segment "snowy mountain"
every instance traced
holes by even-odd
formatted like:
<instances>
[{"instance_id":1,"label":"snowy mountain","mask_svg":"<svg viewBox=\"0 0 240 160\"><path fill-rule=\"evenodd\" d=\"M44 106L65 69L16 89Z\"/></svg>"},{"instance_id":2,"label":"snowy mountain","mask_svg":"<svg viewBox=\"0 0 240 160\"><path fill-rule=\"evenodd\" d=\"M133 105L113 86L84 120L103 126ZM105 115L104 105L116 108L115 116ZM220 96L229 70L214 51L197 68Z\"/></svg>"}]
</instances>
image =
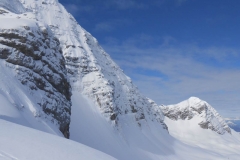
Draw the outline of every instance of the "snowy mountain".
<instances>
[{"instance_id":1,"label":"snowy mountain","mask_svg":"<svg viewBox=\"0 0 240 160\"><path fill-rule=\"evenodd\" d=\"M214 152L222 156L219 157L227 157L228 159L232 159L236 160L240 157L238 153L240 148L240 135L235 131L229 128L227 124L221 116L217 112L217 111L206 102L199 99L200 98L193 97L176 105L162 106L163 112L166 116L164 122L168 125L169 134L180 141L191 146L198 146L211 152ZM201 124L206 124L204 126Z\"/></svg>"},{"instance_id":2,"label":"snowy mountain","mask_svg":"<svg viewBox=\"0 0 240 160\"><path fill-rule=\"evenodd\" d=\"M200 99L195 97L192 97L187 100L175 105L164 106L160 106L165 116L172 120L191 120L196 117L200 119L196 122L201 128L206 129L210 129L218 133L219 134L223 134L227 133L231 134L231 130L225 121L219 114L215 109L206 102L201 100Z\"/></svg>"},{"instance_id":3,"label":"snowy mountain","mask_svg":"<svg viewBox=\"0 0 240 160\"><path fill-rule=\"evenodd\" d=\"M76 21L64 8L64 7L55 0L42 1L26 0L21 1L25 7L33 12L35 20L40 22L50 27L52 32L60 42L60 46L66 61L66 66L69 78L72 86L73 94L82 94L87 96L98 108L105 117L115 126L121 126L121 119L125 119L125 117L133 117L134 121L132 121L140 126L145 122L153 120L159 122L162 127L166 129L166 125L164 124L162 112L153 110L157 107L152 107L153 105L147 98L141 95L136 87L132 83L130 78L126 76L123 72L112 60L109 56L99 45L96 39L89 33L82 28L80 26Z\"/></svg>"},{"instance_id":4,"label":"snowy mountain","mask_svg":"<svg viewBox=\"0 0 240 160\"><path fill-rule=\"evenodd\" d=\"M0 159L56 159L63 158L72 155L69 159L118 159L122 160L133 159L144 160L149 159L153 160L164 159L225 159L229 157L233 159L240 155L236 151L240 145L239 139L234 132L228 126L217 112L207 103L196 98L191 99L178 105L160 107L152 100L142 95L134 85L129 77L125 75L119 67L101 47L93 36L81 27L57 0L0 0L0 113L0 125L5 131L0 133ZM195 142L190 137L186 140L174 135L173 128L177 128L174 123L184 122L179 127L190 133L195 132L191 136L201 134L208 138L214 138L219 141L219 146L227 144L229 148L224 151L220 148L214 150L209 148L213 144L196 145L187 141ZM46 149L49 145L56 149L52 155ZM27 148L31 148L31 156L27 157ZM184 125L185 122L190 122L193 128ZM29 147L32 141L36 142L33 148ZM19 130L19 135L13 133L15 129ZM24 147L18 147L25 141ZM71 139L63 141L63 137ZM11 137L17 138L11 141Z\"/></svg>"}]
</instances>

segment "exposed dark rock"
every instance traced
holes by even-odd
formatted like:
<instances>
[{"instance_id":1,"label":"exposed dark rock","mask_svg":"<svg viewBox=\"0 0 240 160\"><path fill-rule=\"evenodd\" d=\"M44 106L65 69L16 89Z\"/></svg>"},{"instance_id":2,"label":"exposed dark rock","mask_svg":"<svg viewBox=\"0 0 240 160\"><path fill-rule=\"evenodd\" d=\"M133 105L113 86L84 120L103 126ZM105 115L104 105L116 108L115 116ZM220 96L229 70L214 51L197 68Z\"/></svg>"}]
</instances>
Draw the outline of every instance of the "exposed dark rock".
<instances>
[{"instance_id":1,"label":"exposed dark rock","mask_svg":"<svg viewBox=\"0 0 240 160\"><path fill-rule=\"evenodd\" d=\"M115 120L117 117L118 116L114 113L115 114L112 114L110 118L111 120Z\"/></svg>"},{"instance_id":2,"label":"exposed dark rock","mask_svg":"<svg viewBox=\"0 0 240 160\"><path fill-rule=\"evenodd\" d=\"M9 49L3 48L5 49L0 49L0 59L7 59L8 57L11 53Z\"/></svg>"},{"instance_id":3,"label":"exposed dark rock","mask_svg":"<svg viewBox=\"0 0 240 160\"><path fill-rule=\"evenodd\" d=\"M9 13L7 11L0 9L0 14Z\"/></svg>"},{"instance_id":4,"label":"exposed dark rock","mask_svg":"<svg viewBox=\"0 0 240 160\"><path fill-rule=\"evenodd\" d=\"M62 54L59 41L54 37L48 29L41 30L40 28L36 31L27 26L24 26L23 29L18 30L14 29L4 30L0 30L0 35L1 39L0 44L6 47L0 48L0 59L3 59L7 62L17 66L16 70L17 74L17 77L22 84L26 86L32 91L42 90L45 95L37 101L39 105L45 113L51 117L56 120L59 125L59 129L63 134L67 138L69 138L69 129L71 109L71 87L69 82L67 78L67 71L65 67L65 60Z\"/></svg>"},{"instance_id":5,"label":"exposed dark rock","mask_svg":"<svg viewBox=\"0 0 240 160\"><path fill-rule=\"evenodd\" d=\"M198 124L202 127L200 128L206 129L210 128L208 127L210 122L201 122Z\"/></svg>"}]
</instances>

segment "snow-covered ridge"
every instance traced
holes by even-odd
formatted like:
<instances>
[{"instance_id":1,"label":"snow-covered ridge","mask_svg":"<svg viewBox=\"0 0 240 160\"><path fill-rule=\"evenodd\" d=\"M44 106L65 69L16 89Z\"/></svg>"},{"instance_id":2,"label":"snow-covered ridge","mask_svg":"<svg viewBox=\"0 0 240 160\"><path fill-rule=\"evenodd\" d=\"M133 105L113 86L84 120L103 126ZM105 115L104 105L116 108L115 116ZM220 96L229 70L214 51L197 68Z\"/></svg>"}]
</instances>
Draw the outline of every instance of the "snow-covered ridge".
<instances>
[{"instance_id":1,"label":"snow-covered ridge","mask_svg":"<svg viewBox=\"0 0 240 160\"><path fill-rule=\"evenodd\" d=\"M198 123L199 126L204 129L210 129L218 133L219 134L225 134L226 132L231 134L231 130L225 121L219 114L215 109L206 102L201 100L200 99L195 97L192 97L187 100L179 103L180 104L165 106L161 106L161 108L165 116L171 119L176 121L180 119L185 120L190 120L194 117L197 116L202 118L199 119L201 119Z\"/></svg>"},{"instance_id":2,"label":"snow-covered ridge","mask_svg":"<svg viewBox=\"0 0 240 160\"><path fill-rule=\"evenodd\" d=\"M99 109L107 120L111 121L113 125L121 125L119 120L127 116L134 117L136 124L140 126L149 120L156 120L166 128L164 124L163 119L159 120L163 116L160 111L154 112L153 109L153 105L147 98L140 94L137 88L132 83L130 78L125 75L119 67L101 47L93 36L82 28L57 0L45 0L41 1L29 0L21 0L25 8L34 12L35 19L49 26L55 35L60 41L61 47L66 61L66 65L68 72L68 77L70 77L72 89L80 94L86 95Z\"/></svg>"}]
</instances>

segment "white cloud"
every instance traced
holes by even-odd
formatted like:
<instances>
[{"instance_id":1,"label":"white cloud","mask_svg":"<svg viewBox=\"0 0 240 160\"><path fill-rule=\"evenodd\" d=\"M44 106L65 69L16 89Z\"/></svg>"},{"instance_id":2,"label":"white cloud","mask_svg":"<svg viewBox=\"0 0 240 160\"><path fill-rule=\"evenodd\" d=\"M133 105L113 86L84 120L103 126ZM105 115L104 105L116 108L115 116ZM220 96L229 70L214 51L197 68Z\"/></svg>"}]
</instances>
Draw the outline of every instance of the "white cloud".
<instances>
[{"instance_id":1,"label":"white cloud","mask_svg":"<svg viewBox=\"0 0 240 160\"><path fill-rule=\"evenodd\" d=\"M113 24L105 22L100 23L96 24L95 28L93 29L96 31L112 31L114 28Z\"/></svg>"},{"instance_id":2,"label":"white cloud","mask_svg":"<svg viewBox=\"0 0 240 160\"><path fill-rule=\"evenodd\" d=\"M114 30L117 26L118 28L122 26L130 25L132 23L129 20L125 19L114 19L114 20L102 22L96 24L94 28L94 31L98 32L101 31L109 32Z\"/></svg>"},{"instance_id":3,"label":"white cloud","mask_svg":"<svg viewBox=\"0 0 240 160\"><path fill-rule=\"evenodd\" d=\"M148 8L147 4L139 3L139 1L133 0L109 0L111 1L106 1L105 4L109 6L114 6L118 8L119 9L144 9Z\"/></svg>"},{"instance_id":4,"label":"white cloud","mask_svg":"<svg viewBox=\"0 0 240 160\"><path fill-rule=\"evenodd\" d=\"M70 4L66 4L64 5L68 12L69 12L75 17L77 17L78 16L80 12L90 12L94 11L93 6L82 5Z\"/></svg>"},{"instance_id":5,"label":"white cloud","mask_svg":"<svg viewBox=\"0 0 240 160\"><path fill-rule=\"evenodd\" d=\"M140 90L147 96L151 98L160 104L172 104L177 103L190 97L191 96L196 96L208 102L220 112L224 116L236 116L236 110L240 111L239 105L240 103L240 87L239 83L240 79L240 67L233 66L229 67L234 59L240 59L240 51L234 49L213 47L201 48L195 45L188 45L184 44L172 45L172 40L175 44L176 40L173 38L164 38L161 44L152 48L141 48L141 43L147 42L142 39L148 38L150 43L155 40L153 37L145 35L140 35L142 36L131 38L120 44L116 42L113 44L104 46L106 49L123 69L128 76L133 77L133 80ZM157 72L161 74L158 76L140 72L141 70Z\"/></svg>"}]
</instances>

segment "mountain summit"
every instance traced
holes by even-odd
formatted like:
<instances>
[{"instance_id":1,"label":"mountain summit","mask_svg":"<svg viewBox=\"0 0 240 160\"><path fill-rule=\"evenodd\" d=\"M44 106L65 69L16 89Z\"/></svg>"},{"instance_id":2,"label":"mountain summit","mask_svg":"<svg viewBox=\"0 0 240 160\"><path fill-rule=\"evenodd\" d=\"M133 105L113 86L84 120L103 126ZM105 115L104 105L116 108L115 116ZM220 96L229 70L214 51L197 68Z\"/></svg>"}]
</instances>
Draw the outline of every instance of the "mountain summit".
<instances>
[{"instance_id":1,"label":"mountain summit","mask_svg":"<svg viewBox=\"0 0 240 160\"><path fill-rule=\"evenodd\" d=\"M132 83L131 79L125 75L119 67L102 48L94 37L80 26L76 21L57 0L47 0L43 1L27 0L23 0L22 2L25 8L32 11L35 20L42 23L50 28L56 38L59 40L62 53L65 59L65 65L67 70L67 74L70 80L71 86L74 94L82 94L89 98L98 108L97 108L107 120L111 121L112 124L116 126L121 126L121 120L129 116L134 118L136 124L140 126L147 121L158 121L163 128L167 128L163 121L163 116L160 110L155 111L156 107L153 107L154 104L150 102L147 98L140 94L137 88Z\"/></svg>"},{"instance_id":2,"label":"mountain summit","mask_svg":"<svg viewBox=\"0 0 240 160\"><path fill-rule=\"evenodd\" d=\"M231 134L231 130L225 121L214 108L207 103L208 102L203 101L196 97L192 97L188 99L175 105L161 106L162 112L163 110L164 115L170 119L177 121L178 120L191 120L195 117L199 117L199 121L197 123L201 128L206 129L210 129L218 133L219 134L225 134L226 132Z\"/></svg>"}]
</instances>

